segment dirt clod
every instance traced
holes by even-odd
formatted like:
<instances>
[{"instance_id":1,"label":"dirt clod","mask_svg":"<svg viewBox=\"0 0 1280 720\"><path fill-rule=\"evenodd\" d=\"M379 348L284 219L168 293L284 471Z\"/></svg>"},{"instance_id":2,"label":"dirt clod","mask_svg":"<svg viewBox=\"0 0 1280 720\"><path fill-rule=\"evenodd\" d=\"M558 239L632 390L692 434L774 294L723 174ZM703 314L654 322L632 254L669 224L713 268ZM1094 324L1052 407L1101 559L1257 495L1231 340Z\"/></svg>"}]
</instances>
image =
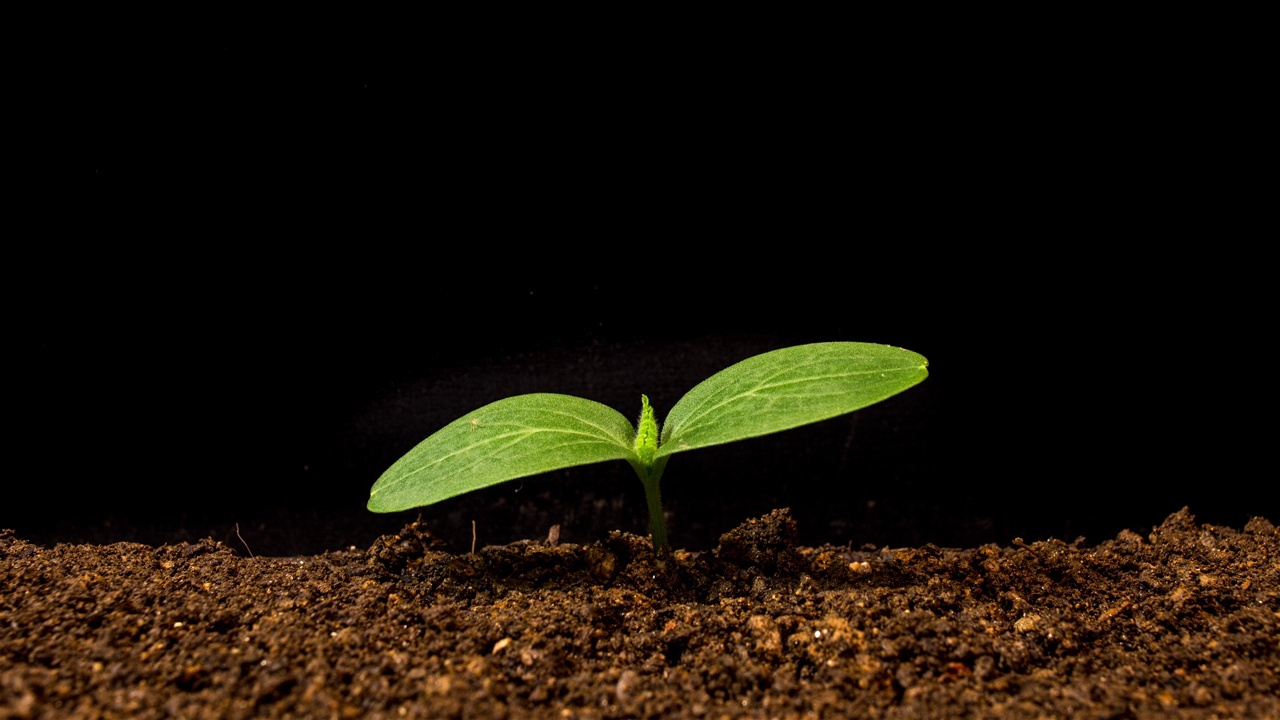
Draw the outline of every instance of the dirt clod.
<instances>
[{"instance_id":1,"label":"dirt clod","mask_svg":"<svg viewBox=\"0 0 1280 720\"><path fill-rule=\"evenodd\" d=\"M796 547L798 540L798 529L788 509L778 509L759 519L752 519L721 536L716 554L723 561L743 567L757 567L768 575L776 572L797 573L805 567Z\"/></svg>"}]
</instances>

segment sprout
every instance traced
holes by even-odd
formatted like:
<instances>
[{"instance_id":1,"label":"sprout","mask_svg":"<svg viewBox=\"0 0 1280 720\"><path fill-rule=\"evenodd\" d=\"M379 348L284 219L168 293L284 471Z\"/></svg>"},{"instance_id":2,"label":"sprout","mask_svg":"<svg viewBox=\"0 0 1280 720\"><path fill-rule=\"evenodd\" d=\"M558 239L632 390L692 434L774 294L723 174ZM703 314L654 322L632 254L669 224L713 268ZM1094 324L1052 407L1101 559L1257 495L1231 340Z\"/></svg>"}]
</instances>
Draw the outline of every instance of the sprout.
<instances>
[{"instance_id":1,"label":"sprout","mask_svg":"<svg viewBox=\"0 0 1280 720\"><path fill-rule=\"evenodd\" d=\"M391 512L430 505L465 493L507 481L569 467L611 460L627 460L644 484L655 550L668 546L659 486L668 459L677 453L773 433L849 413L902 392L927 378L927 360L917 353L890 346L847 341L795 346L758 355L733 365L698 384L676 403L660 428L647 396L641 395L642 409L637 427L612 408L590 400L561 394L526 394L499 400L457 419L421 442L384 472L372 487L368 507L373 512Z\"/></svg>"}]
</instances>

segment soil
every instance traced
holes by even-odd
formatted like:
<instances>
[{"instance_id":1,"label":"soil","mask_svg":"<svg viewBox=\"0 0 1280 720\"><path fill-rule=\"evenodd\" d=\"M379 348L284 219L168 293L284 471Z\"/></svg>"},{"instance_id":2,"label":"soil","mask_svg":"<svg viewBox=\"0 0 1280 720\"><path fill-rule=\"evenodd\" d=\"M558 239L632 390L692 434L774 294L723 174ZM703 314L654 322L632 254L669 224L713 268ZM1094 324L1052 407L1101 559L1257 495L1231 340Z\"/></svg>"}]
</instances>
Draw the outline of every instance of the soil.
<instances>
[{"instance_id":1,"label":"soil","mask_svg":"<svg viewBox=\"0 0 1280 720\"><path fill-rule=\"evenodd\" d=\"M257 557L210 540L157 547L135 544L37 546L7 531L0 533L0 718L1148 718L1280 718L1280 534L1270 521L1256 517L1241 530L1197 523L1185 508L1144 536L1128 531L1095 546L1051 540L971 549L800 547L792 516L782 509L726 533L713 551L654 553L647 539L621 532L585 546L540 539L452 555L418 522L370 547L295 558Z\"/></svg>"}]
</instances>

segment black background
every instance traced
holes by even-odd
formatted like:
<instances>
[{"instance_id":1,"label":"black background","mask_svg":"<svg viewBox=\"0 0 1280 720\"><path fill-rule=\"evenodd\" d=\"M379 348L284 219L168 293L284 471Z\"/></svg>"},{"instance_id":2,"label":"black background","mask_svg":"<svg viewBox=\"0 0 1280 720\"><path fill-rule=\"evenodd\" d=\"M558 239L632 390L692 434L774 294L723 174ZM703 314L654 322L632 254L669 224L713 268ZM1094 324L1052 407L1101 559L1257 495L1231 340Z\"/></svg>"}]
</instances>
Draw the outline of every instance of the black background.
<instances>
[{"instance_id":1,"label":"black background","mask_svg":"<svg viewBox=\"0 0 1280 720\"><path fill-rule=\"evenodd\" d=\"M515 482L393 517L368 514L363 504L378 473L430 432L480 405L516 392L581 394L635 416L643 391L662 413L701 378L753 354L806 341L855 340L902 345L930 358L930 379L885 403L823 424L675 458L663 479L673 544L702 549L743 519L791 506L807 543L969 544L1049 537L1101 541L1125 527L1143 531L1185 505L1204 521L1240 526L1252 515L1280 518L1268 458L1270 286L1245 221L1261 195L1235 173L1252 152L1252 96L1187 57L1146 64L1119 51L1109 66L959 46L939 55L804 42L785 51L759 45L600 61L599 54L547 48L526 57L447 53L432 43L382 43L375 37L299 41L179 36L140 44L93 36L34 59L19 148L28 157L20 202L33 219L9 268L10 494L0 505L0 524L38 542L217 539L276 555L362 545L418 516L457 550L469 546L473 520L481 543L542 536L556 523L567 541L592 541L615 529L645 532L644 495L625 463L591 466Z\"/></svg>"}]
</instances>

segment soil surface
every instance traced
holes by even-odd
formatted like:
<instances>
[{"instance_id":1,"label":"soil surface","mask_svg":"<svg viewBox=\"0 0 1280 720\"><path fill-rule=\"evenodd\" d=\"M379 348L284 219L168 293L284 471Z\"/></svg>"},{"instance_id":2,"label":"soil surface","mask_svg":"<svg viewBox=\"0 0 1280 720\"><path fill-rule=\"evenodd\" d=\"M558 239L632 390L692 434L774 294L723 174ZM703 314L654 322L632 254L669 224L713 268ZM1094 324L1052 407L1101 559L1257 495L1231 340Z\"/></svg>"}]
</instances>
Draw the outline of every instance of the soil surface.
<instances>
[{"instance_id":1,"label":"soil surface","mask_svg":"<svg viewBox=\"0 0 1280 720\"><path fill-rule=\"evenodd\" d=\"M1256 517L1241 530L1200 524L1184 509L1144 536L1129 531L1093 547L1052 540L971 549L798 547L791 515L781 509L725 534L713 552L654 554L647 539L620 532L589 546L539 540L451 555L418 522L368 548L293 558L256 557L212 541L157 547L135 544L38 546L0 531L0 718L1095 718L1280 718L1280 536L1271 521Z\"/></svg>"}]
</instances>

